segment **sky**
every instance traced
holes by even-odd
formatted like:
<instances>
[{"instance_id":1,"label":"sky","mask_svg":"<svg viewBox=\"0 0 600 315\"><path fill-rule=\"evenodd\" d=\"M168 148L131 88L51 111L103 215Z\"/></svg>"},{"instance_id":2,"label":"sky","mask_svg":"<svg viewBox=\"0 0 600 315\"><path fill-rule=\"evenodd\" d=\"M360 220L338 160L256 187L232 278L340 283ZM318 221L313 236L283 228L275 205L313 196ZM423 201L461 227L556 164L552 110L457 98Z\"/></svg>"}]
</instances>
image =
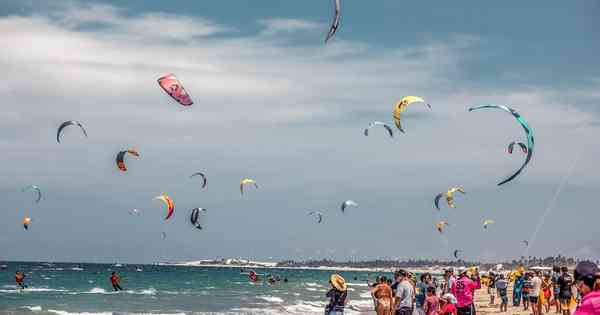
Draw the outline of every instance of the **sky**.
<instances>
[{"instance_id":1,"label":"sky","mask_svg":"<svg viewBox=\"0 0 600 315\"><path fill-rule=\"evenodd\" d=\"M0 65L6 81L0 87L0 148L3 158L0 170L3 215L0 221L0 260L25 260L142 263L240 257L258 260L451 258L454 249L462 249L465 259L492 261L559 254L587 259L600 259L596 194L600 188L600 175L595 158L600 152L597 137L600 128L599 1L412 2L343 0L341 26L332 41L323 44L334 11L331 2L322 0L286 1L128 1L0 1ZM466 112L468 107L489 103L510 105L533 127L536 143L533 159L519 178L498 188L497 183L521 165L524 155L506 153L510 141L525 141L523 130L511 116L501 111ZM393 126L393 105L405 95L422 95L433 109L414 103L402 117L405 133L389 138L384 129L372 129L367 138L362 131L373 120L383 121ZM196 103L188 109L178 105L158 87L156 80L166 73L175 73ZM433 196L458 184L468 192L456 197L457 208L434 210ZM55 141L57 127L65 120L82 121L90 137L86 138L75 128L66 128L60 144ZM114 161L117 151L135 147L141 157L127 157L127 173L118 172ZM175 216L166 222L164 206L152 198L166 191L175 201ZM202 232L188 223L191 208L207 208ZM255 178L260 188L238 193L241 178ZM40 186L44 197L38 205L33 193L20 190L31 183ZM199 170L207 175L207 189L201 189L200 179L188 177ZM321 225L306 214L313 209L325 213ZM360 205L341 213L340 204L350 198ZM439 219L451 223L441 236L434 228ZM20 225L24 215L33 218L28 232ZM493 219L496 223L484 231L483 219ZM128 213L133 207L141 211L140 217Z\"/></svg>"}]
</instances>

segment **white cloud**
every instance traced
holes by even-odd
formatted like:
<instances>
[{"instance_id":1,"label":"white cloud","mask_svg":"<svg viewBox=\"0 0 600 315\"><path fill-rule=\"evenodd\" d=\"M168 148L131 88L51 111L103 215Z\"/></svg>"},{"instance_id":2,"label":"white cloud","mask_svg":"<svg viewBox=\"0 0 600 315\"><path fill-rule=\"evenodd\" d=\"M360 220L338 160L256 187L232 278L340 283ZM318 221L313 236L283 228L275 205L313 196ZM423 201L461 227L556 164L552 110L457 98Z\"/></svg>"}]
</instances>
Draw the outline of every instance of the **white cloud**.
<instances>
[{"instance_id":1,"label":"white cloud","mask_svg":"<svg viewBox=\"0 0 600 315\"><path fill-rule=\"evenodd\" d=\"M135 205L164 190L178 192L183 204L195 202L196 193L184 180L191 170L206 169L210 175L210 194L203 194L202 202L213 208L242 209L263 224L306 217L304 209L321 208L352 196L369 210L349 216L343 224L327 220L341 229L369 223L373 228L364 230L367 238L391 240L396 227L394 220L410 209L416 235L427 234L432 225L422 208L430 209L430 194L457 180L469 189L494 189L498 179L522 163L519 157L504 154L507 143L524 135L512 118L500 112L466 113L467 106L493 101L513 105L532 123L539 143L533 162L520 180L525 183L552 183L562 176L563 166L572 156L572 148L583 144L570 127L594 120L593 114L578 110L555 95L559 92L537 87L466 90L462 85L462 64L477 37L459 36L406 48L384 48L338 38L326 46L322 44L323 25L303 20L272 19L260 21L266 28L255 35L218 37L231 28L201 18L150 13L130 15L115 7L94 5L77 7L51 15L0 17L0 65L7 80L0 88L3 112L0 128L0 147L7 162L0 167L1 187L14 191L14 183L39 183L59 192L95 196L110 211ZM407 133L391 139L376 132L365 138L361 131L371 120L391 121L391 107L402 95L422 95L432 103L433 111L418 107L410 108L404 116ZM155 80L166 72L175 72L197 103L186 110L173 103L157 85ZM67 119L78 119L85 123L91 138L84 140L73 133L58 147L54 141L56 125ZM141 157L132 162L129 173L123 176L114 170L114 152L130 145L140 150ZM261 191L242 201L230 194L242 176L259 177ZM576 183L598 184L596 162L593 157L583 159ZM314 44L292 45L266 33L293 36L296 30L315 38ZM226 237L257 234L236 219L215 218L213 223L236 227L240 232ZM301 224L276 232L280 241L302 234ZM595 89L572 89L573 98L594 97ZM323 233L324 241L323 248L335 248L336 240ZM79 200L70 205L78 209L91 207L88 202ZM207 231L206 240L224 237ZM6 206L21 207L15 200ZM422 194L427 201L414 202ZM301 211L301 216L289 209Z\"/></svg>"}]
</instances>

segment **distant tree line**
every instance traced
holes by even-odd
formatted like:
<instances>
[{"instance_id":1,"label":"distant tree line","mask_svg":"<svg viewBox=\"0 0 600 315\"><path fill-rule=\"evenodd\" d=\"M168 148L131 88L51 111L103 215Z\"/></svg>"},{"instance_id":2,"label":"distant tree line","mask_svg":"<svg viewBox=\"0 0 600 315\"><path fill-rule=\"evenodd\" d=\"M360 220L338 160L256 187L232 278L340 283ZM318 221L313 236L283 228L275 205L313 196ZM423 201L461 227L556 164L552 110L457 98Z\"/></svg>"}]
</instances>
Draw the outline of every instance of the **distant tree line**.
<instances>
[{"instance_id":1,"label":"distant tree line","mask_svg":"<svg viewBox=\"0 0 600 315\"><path fill-rule=\"evenodd\" d=\"M575 258L559 255L555 257L546 257L544 258L531 256L527 257L522 256L519 260L500 262L488 262L484 263L475 261L465 261L461 259L448 261L447 260L427 259L391 260L380 259L363 261L336 261L328 259L299 261L289 260L279 262L276 267L340 267L363 268L423 268L445 266L453 267L466 266L480 266L480 269L485 270L491 269L495 267L499 264L503 264L503 269L513 269L521 265L526 267L541 266L547 267L560 266L567 266L572 267L579 261Z\"/></svg>"}]
</instances>

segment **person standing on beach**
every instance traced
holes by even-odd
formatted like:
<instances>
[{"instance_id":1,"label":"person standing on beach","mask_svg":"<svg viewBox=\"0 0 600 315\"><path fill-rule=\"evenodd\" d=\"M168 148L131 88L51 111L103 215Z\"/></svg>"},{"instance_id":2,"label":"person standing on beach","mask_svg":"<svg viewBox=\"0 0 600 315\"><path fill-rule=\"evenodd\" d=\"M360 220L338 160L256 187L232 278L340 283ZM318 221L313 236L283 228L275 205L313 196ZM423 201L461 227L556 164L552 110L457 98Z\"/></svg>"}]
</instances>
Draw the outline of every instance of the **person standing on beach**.
<instances>
[{"instance_id":1,"label":"person standing on beach","mask_svg":"<svg viewBox=\"0 0 600 315\"><path fill-rule=\"evenodd\" d=\"M439 299L440 303L440 309L437 314L438 315L457 315L456 302L457 302L455 297L450 293L446 293Z\"/></svg>"},{"instance_id":2,"label":"person standing on beach","mask_svg":"<svg viewBox=\"0 0 600 315\"><path fill-rule=\"evenodd\" d=\"M415 294L413 285L409 279L409 273L403 269L396 271L395 276L398 283L396 291L395 300L395 315L412 315L413 311L413 302L415 298Z\"/></svg>"},{"instance_id":3,"label":"person standing on beach","mask_svg":"<svg viewBox=\"0 0 600 315\"><path fill-rule=\"evenodd\" d=\"M372 295L374 299L375 303L375 310L377 315L393 315L394 311L393 304L393 293L392 289L388 283L387 279L384 277L378 277L378 282L372 290Z\"/></svg>"},{"instance_id":4,"label":"person standing on beach","mask_svg":"<svg viewBox=\"0 0 600 315\"><path fill-rule=\"evenodd\" d=\"M561 313L561 307L559 299L560 288L558 284L558 281L561 275L560 271L560 267L557 266L553 266L553 270L551 280L552 278L553 290L553 302L555 303L556 309L556 313Z\"/></svg>"},{"instance_id":5,"label":"person standing on beach","mask_svg":"<svg viewBox=\"0 0 600 315\"><path fill-rule=\"evenodd\" d=\"M116 272L112 272L111 275L110 280L114 291L118 291L123 290L120 285L120 280L121 280L120 276L117 275Z\"/></svg>"},{"instance_id":6,"label":"person standing on beach","mask_svg":"<svg viewBox=\"0 0 600 315\"><path fill-rule=\"evenodd\" d=\"M508 282L503 274L500 274L498 279L495 284L496 288L498 292L498 295L501 300L500 308L500 312L506 312L507 310L508 298L507 294Z\"/></svg>"},{"instance_id":7,"label":"person standing on beach","mask_svg":"<svg viewBox=\"0 0 600 315\"><path fill-rule=\"evenodd\" d=\"M542 313L542 309L544 309L545 313L549 313L550 309L550 304L552 300L553 285L552 284L551 276L549 273L545 273L542 280L541 289L540 296L539 294L540 300L539 305L540 309L539 312Z\"/></svg>"},{"instance_id":8,"label":"person standing on beach","mask_svg":"<svg viewBox=\"0 0 600 315\"><path fill-rule=\"evenodd\" d=\"M533 315L541 315L541 306L539 303L539 299L541 292L542 280L540 277L540 273L539 271L535 271L531 280L532 284L532 289L529 297Z\"/></svg>"},{"instance_id":9,"label":"person standing on beach","mask_svg":"<svg viewBox=\"0 0 600 315\"><path fill-rule=\"evenodd\" d=\"M600 270L597 265L589 261L584 261L577 264L574 274L575 282L578 291L582 298L580 303L573 315L596 315L600 314Z\"/></svg>"},{"instance_id":10,"label":"person standing on beach","mask_svg":"<svg viewBox=\"0 0 600 315\"><path fill-rule=\"evenodd\" d=\"M524 276L524 283L522 288L522 292L523 310L527 311L528 309L529 311L529 299L531 291L533 287L533 284L531 280L531 276L529 272L526 272Z\"/></svg>"},{"instance_id":11,"label":"person standing on beach","mask_svg":"<svg viewBox=\"0 0 600 315\"><path fill-rule=\"evenodd\" d=\"M347 286L346 282L344 278L337 274L332 274L329 281L331 288L326 295L329 299L329 303L325 306L325 315L343 315L345 306L347 301Z\"/></svg>"},{"instance_id":12,"label":"person standing on beach","mask_svg":"<svg viewBox=\"0 0 600 315\"><path fill-rule=\"evenodd\" d=\"M573 297L572 292L573 278L568 272L568 268L564 265L561 269L562 273L557 282L559 289L559 294L558 298L561 305L562 315L570 315L570 307L571 301Z\"/></svg>"},{"instance_id":13,"label":"person standing on beach","mask_svg":"<svg viewBox=\"0 0 600 315\"><path fill-rule=\"evenodd\" d=\"M416 310L418 315L425 315L424 306L427 295L427 290L431 285L431 276L428 272L420 275L420 282L416 284L415 291L415 304Z\"/></svg>"},{"instance_id":14,"label":"person standing on beach","mask_svg":"<svg viewBox=\"0 0 600 315\"><path fill-rule=\"evenodd\" d=\"M490 296L490 305L494 305L495 303L496 287L495 289L496 275L494 272L490 271L488 277L488 286L487 284L488 289L488 293Z\"/></svg>"},{"instance_id":15,"label":"person standing on beach","mask_svg":"<svg viewBox=\"0 0 600 315\"><path fill-rule=\"evenodd\" d=\"M451 267L445 270L444 271L444 277L445 283L443 286L442 290L442 294L450 293L453 284L456 280L456 278L454 275L454 269Z\"/></svg>"},{"instance_id":16,"label":"person standing on beach","mask_svg":"<svg viewBox=\"0 0 600 315\"><path fill-rule=\"evenodd\" d=\"M437 313L439 309L439 299L436 295L436 289L434 286L430 286L425 290L427 290L426 297L424 304L424 309L425 315L437 315Z\"/></svg>"},{"instance_id":17,"label":"person standing on beach","mask_svg":"<svg viewBox=\"0 0 600 315\"><path fill-rule=\"evenodd\" d=\"M453 295L457 298L457 311L458 315L471 315L475 313L474 298L474 291L481 288L481 282L478 274L472 276L475 276L475 281L468 277L466 268L460 268L459 271L459 278L454 283L451 290Z\"/></svg>"},{"instance_id":18,"label":"person standing on beach","mask_svg":"<svg viewBox=\"0 0 600 315\"><path fill-rule=\"evenodd\" d=\"M522 291L525 280L524 278L524 274L520 272L519 271L516 275L513 287L513 306L519 306L521 301Z\"/></svg>"}]
</instances>

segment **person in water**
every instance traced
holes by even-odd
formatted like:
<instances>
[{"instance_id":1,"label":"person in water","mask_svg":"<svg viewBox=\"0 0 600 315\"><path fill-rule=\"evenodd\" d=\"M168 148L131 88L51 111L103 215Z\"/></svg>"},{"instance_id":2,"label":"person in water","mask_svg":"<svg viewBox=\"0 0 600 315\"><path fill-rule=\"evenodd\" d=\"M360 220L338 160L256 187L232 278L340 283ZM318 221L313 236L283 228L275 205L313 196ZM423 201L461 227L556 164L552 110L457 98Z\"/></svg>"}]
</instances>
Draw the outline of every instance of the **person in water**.
<instances>
[{"instance_id":1,"label":"person in water","mask_svg":"<svg viewBox=\"0 0 600 315\"><path fill-rule=\"evenodd\" d=\"M24 280L26 276L24 273L17 271L15 275L15 280L16 284L20 286L21 289L23 289L27 288L27 285L24 284Z\"/></svg>"},{"instance_id":2,"label":"person in water","mask_svg":"<svg viewBox=\"0 0 600 315\"><path fill-rule=\"evenodd\" d=\"M325 297L329 298L329 302L325 308L325 315L343 315L345 306L347 302L347 286L346 282L344 278L337 274L332 274L329 281L331 288L327 293Z\"/></svg>"},{"instance_id":3,"label":"person in water","mask_svg":"<svg viewBox=\"0 0 600 315\"><path fill-rule=\"evenodd\" d=\"M393 294L392 289L388 283L387 279L384 277L378 277L379 282L374 286L371 292L375 302L375 310L377 315L393 315L394 311L393 304Z\"/></svg>"},{"instance_id":4,"label":"person in water","mask_svg":"<svg viewBox=\"0 0 600 315\"><path fill-rule=\"evenodd\" d=\"M118 291L123 290L121 286L120 285L120 280L121 280L120 276L117 275L116 272L112 272L110 279L114 291Z\"/></svg>"}]
</instances>

